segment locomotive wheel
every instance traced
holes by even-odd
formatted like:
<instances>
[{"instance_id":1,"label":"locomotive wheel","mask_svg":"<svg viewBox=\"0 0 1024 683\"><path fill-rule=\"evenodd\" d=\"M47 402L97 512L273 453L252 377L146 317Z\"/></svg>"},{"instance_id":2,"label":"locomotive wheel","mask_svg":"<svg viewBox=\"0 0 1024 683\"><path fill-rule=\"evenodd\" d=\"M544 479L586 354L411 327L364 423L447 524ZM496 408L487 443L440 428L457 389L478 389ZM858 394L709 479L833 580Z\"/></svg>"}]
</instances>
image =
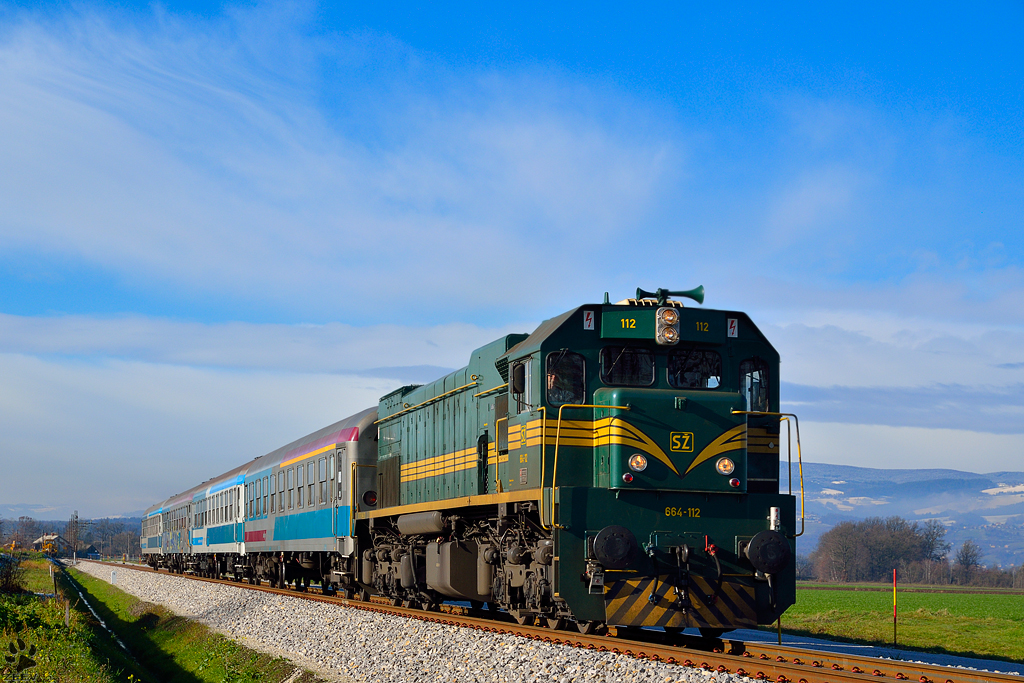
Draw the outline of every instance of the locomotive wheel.
<instances>
[{"instance_id":1,"label":"locomotive wheel","mask_svg":"<svg viewBox=\"0 0 1024 683\"><path fill-rule=\"evenodd\" d=\"M527 613L522 613L518 610L510 610L509 613L519 625L533 625L534 621L534 615Z\"/></svg>"},{"instance_id":2,"label":"locomotive wheel","mask_svg":"<svg viewBox=\"0 0 1024 683\"><path fill-rule=\"evenodd\" d=\"M698 629L702 638L709 639L719 639L726 631L726 629L720 628L711 628L703 627Z\"/></svg>"},{"instance_id":3,"label":"locomotive wheel","mask_svg":"<svg viewBox=\"0 0 1024 683\"><path fill-rule=\"evenodd\" d=\"M584 635L597 635L605 630L605 625L599 621L577 621L576 625L579 632Z\"/></svg>"},{"instance_id":4,"label":"locomotive wheel","mask_svg":"<svg viewBox=\"0 0 1024 683\"><path fill-rule=\"evenodd\" d=\"M564 630L567 622L564 618L544 618L544 623L547 628L554 630Z\"/></svg>"}]
</instances>

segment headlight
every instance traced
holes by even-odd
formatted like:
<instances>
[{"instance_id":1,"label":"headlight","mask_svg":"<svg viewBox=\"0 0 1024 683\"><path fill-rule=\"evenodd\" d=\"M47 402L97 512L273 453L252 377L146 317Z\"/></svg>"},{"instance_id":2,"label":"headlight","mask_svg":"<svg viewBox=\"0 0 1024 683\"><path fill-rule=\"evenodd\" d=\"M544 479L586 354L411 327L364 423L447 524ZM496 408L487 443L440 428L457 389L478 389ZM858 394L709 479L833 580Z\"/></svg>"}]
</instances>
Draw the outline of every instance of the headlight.
<instances>
[{"instance_id":1,"label":"headlight","mask_svg":"<svg viewBox=\"0 0 1024 683\"><path fill-rule=\"evenodd\" d=\"M731 474L735 471L735 463L730 458L724 457L717 460L716 467L717 471L724 476L727 476Z\"/></svg>"},{"instance_id":2,"label":"headlight","mask_svg":"<svg viewBox=\"0 0 1024 683\"><path fill-rule=\"evenodd\" d=\"M640 472L645 470L647 465L647 461L646 457L640 454L633 454L629 460L629 466L633 471Z\"/></svg>"},{"instance_id":3,"label":"headlight","mask_svg":"<svg viewBox=\"0 0 1024 683\"><path fill-rule=\"evenodd\" d=\"M674 345L678 343L680 338L679 323L680 325L680 314L674 307L663 307L658 309L656 313L655 338L656 343L663 345Z\"/></svg>"}]
</instances>

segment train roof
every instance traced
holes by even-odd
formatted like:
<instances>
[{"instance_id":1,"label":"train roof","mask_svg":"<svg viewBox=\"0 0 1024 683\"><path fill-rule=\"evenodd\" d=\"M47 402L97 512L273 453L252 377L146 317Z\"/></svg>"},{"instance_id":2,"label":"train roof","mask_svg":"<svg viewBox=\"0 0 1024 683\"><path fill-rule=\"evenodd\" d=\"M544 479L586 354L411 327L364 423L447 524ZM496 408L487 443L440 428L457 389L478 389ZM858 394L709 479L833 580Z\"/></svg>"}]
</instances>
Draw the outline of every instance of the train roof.
<instances>
[{"instance_id":1,"label":"train roof","mask_svg":"<svg viewBox=\"0 0 1024 683\"><path fill-rule=\"evenodd\" d=\"M339 443L358 440L362 431L367 430L367 422L372 426L378 408L372 407L350 416L290 443L284 446L205 481L152 506L145 511L144 517L159 513L241 484L249 471L263 468L310 455L313 451Z\"/></svg>"},{"instance_id":2,"label":"train roof","mask_svg":"<svg viewBox=\"0 0 1024 683\"><path fill-rule=\"evenodd\" d=\"M358 441L364 433L374 425L378 407L374 406L307 435L258 458L248 466L254 471L276 466L282 466L332 448L340 443Z\"/></svg>"}]
</instances>

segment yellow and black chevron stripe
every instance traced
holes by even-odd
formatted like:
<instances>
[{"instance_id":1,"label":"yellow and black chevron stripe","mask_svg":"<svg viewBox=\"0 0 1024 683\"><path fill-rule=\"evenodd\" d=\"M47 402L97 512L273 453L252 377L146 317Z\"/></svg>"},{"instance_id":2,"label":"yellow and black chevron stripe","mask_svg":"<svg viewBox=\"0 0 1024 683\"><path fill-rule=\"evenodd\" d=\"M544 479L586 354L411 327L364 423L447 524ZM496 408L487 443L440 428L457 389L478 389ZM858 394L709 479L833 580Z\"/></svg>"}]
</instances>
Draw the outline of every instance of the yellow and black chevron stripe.
<instances>
[{"instance_id":1,"label":"yellow and black chevron stripe","mask_svg":"<svg viewBox=\"0 0 1024 683\"><path fill-rule=\"evenodd\" d=\"M655 577L651 576L612 581L606 585L605 602L606 620L609 625L636 626L654 626L676 628L694 627L699 628L748 627L757 625L757 607L754 587L727 576L717 600L707 598L713 594L715 584L702 577L690 576L687 592L691 607L684 612L675 607L677 596L669 575L657 576L657 591L655 601L651 602L650 597L655 588Z\"/></svg>"},{"instance_id":2,"label":"yellow and black chevron stripe","mask_svg":"<svg viewBox=\"0 0 1024 683\"><path fill-rule=\"evenodd\" d=\"M740 424L723 433L697 455L683 474L660 446L642 431L619 417L607 417L596 420L563 420L559 429L555 421L537 419L521 425L509 425L508 437L510 450L540 446L554 446L556 442L562 447L592 447L621 445L647 454L665 465L678 476L682 477L704 462L728 452L742 449L747 446L747 424ZM401 465L401 481L405 483L429 477L448 474L473 468L478 465L478 455L475 446L457 451ZM497 455L495 441L488 444L488 465L508 461L508 454ZM759 429L757 445L765 447L771 437L765 429Z\"/></svg>"}]
</instances>

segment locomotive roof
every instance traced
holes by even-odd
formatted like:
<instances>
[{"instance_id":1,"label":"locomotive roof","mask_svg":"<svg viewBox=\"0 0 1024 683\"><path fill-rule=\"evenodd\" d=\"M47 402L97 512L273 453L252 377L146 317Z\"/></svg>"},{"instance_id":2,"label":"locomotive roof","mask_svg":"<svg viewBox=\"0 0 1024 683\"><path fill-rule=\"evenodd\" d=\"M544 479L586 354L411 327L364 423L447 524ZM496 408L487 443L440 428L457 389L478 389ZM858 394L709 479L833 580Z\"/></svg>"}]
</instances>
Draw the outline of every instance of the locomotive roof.
<instances>
[{"instance_id":1,"label":"locomotive roof","mask_svg":"<svg viewBox=\"0 0 1024 683\"><path fill-rule=\"evenodd\" d=\"M501 359L506 359L539 349L544 340L558 329L567 320L582 307L577 307L557 316L544 321L525 339L511 348L502 355L497 358Z\"/></svg>"}]
</instances>

